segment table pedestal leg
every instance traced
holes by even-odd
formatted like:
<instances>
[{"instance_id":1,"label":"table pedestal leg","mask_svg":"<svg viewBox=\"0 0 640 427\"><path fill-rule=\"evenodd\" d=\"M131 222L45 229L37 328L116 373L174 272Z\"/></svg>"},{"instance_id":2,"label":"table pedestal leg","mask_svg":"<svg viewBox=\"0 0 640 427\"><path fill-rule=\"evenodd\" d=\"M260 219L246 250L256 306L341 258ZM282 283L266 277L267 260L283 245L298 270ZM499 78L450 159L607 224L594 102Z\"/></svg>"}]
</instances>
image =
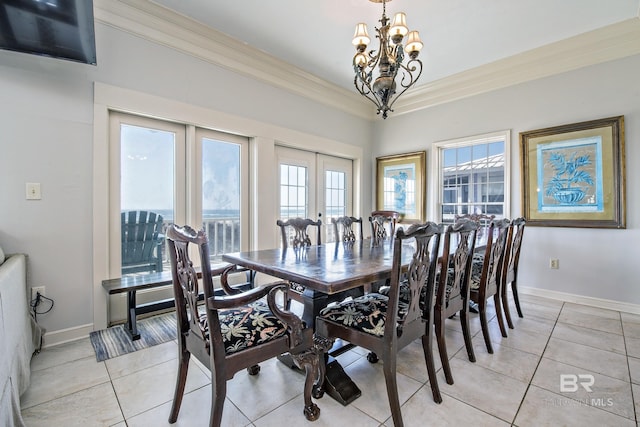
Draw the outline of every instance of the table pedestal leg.
<instances>
[{"instance_id":1,"label":"table pedestal leg","mask_svg":"<svg viewBox=\"0 0 640 427\"><path fill-rule=\"evenodd\" d=\"M336 359L330 358L326 366L326 372L324 382L324 389L327 394L340 403L345 406L352 402L356 399L361 396L361 391L346 373L342 367Z\"/></svg>"},{"instance_id":2,"label":"table pedestal leg","mask_svg":"<svg viewBox=\"0 0 640 427\"><path fill-rule=\"evenodd\" d=\"M324 387L325 392L337 401L346 406L361 395L361 391L346 373L342 367L336 359L330 356L332 353L336 355L341 354L340 345L334 345L327 358L324 362L326 365L326 369ZM315 330L315 318L323 308L327 306L328 295L323 293L314 291L307 288L303 293L304 309L302 319L309 325L313 325ZM350 345L343 342L342 345Z\"/></svg>"}]
</instances>

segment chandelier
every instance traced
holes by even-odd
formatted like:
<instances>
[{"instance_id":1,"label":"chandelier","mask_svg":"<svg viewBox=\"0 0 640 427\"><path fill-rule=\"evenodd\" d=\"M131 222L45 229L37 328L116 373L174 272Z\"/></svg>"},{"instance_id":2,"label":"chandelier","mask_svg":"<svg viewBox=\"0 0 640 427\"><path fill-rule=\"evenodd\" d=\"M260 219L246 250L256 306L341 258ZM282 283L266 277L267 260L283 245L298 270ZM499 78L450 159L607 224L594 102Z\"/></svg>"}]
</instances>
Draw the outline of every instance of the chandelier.
<instances>
[{"instance_id":1,"label":"chandelier","mask_svg":"<svg viewBox=\"0 0 640 427\"><path fill-rule=\"evenodd\" d=\"M390 26L386 13L386 2L392 0L370 0L371 2L383 4L383 12L380 20L381 28L375 28L380 45L378 50L370 50L367 54L365 51L370 40L365 23L358 23L355 32L352 42L357 51L353 59L353 65L355 74L354 85L359 92L376 105L378 114L382 113L383 119L387 118L388 112L393 112L392 107L397 98L416 83L422 72L422 62L417 58L423 46L418 31L409 31L406 22L406 14L401 12L396 13ZM405 51L410 59L404 64ZM374 80L373 73L378 68L378 75ZM406 47L402 44L406 35ZM395 83L399 73L399 82Z\"/></svg>"}]
</instances>

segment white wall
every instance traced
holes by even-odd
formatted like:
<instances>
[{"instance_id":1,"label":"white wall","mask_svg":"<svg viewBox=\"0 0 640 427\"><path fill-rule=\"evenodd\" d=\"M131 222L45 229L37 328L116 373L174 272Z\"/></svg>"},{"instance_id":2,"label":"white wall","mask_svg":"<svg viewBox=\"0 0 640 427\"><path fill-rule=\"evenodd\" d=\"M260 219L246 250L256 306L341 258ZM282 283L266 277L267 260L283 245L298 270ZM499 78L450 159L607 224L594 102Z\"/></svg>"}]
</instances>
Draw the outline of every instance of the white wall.
<instances>
[{"instance_id":1,"label":"white wall","mask_svg":"<svg viewBox=\"0 0 640 427\"><path fill-rule=\"evenodd\" d=\"M375 156L422 150L427 150L427 163L430 169L433 142L452 139L507 129L511 129L511 217L522 215L521 178L519 132L620 115L625 115L626 147L626 182L627 228L623 230L574 228L526 227L521 256L519 278L520 286L541 290L557 292L618 301L623 303L640 304L640 282L637 278L637 265L640 258L640 195L634 185L640 181L640 169L635 166L640 157L640 56L635 56L515 86L410 114L394 117L375 124ZM549 258L558 258L560 262L559 270L549 270ZM429 181L433 171L427 171ZM433 212L430 204L426 212Z\"/></svg>"},{"instance_id":2,"label":"white wall","mask_svg":"<svg viewBox=\"0 0 640 427\"><path fill-rule=\"evenodd\" d=\"M55 300L55 306L50 313L38 317L39 322L63 341L65 333L72 337L79 330L92 330L94 320L94 260L99 266L105 262L93 259L93 241L94 221L106 212L93 212L93 198L103 194L93 194L94 82L159 97L192 106L204 116L198 122L221 123L220 116L233 118L233 131L242 132L244 125L256 141L282 142L323 151L330 147L352 146L370 160L370 122L329 108L207 63L102 24L96 24L98 60L96 67L0 50L0 130L0 244L7 253L22 252L29 254L29 286L44 285L48 296ZM25 181L42 183L42 201L25 201ZM370 162L362 162L363 175L371 175ZM331 142L323 147L317 147L318 140ZM365 195L372 189L366 182ZM262 194L268 194L268 188L261 188Z\"/></svg>"}]
</instances>

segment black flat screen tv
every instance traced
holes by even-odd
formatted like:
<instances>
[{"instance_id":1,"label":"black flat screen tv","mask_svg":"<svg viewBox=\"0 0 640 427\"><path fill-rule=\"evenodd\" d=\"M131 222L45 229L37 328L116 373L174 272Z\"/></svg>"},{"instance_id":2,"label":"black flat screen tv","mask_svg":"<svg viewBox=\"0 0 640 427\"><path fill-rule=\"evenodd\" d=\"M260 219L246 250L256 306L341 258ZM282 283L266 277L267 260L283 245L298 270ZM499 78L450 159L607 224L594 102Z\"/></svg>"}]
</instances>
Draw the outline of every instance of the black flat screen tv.
<instances>
[{"instance_id":1,"label":"black flat screen tv","mask_svg":"<svg viewBox=\"0 0 640 427\"><path fill-rule=\"evenodd\" d=\"M93 0L0 0L0 49L8 50L52 57L96 65L96 55L93 8Z\"/></svg>"}]
</instances>

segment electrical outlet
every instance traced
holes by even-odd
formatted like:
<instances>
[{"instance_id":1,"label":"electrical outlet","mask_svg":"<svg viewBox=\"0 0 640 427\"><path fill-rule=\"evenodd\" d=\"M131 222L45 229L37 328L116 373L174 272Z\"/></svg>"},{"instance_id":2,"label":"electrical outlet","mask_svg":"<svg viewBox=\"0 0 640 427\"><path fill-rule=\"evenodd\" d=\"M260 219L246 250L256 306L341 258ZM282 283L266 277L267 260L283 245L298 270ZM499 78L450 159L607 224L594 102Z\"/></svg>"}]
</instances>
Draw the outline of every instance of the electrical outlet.
<instances>
[{"instance_id":1,"label":"electrical outlet","mask_svg":"<svg viewBox=\"0 0 640 427\"><path fill-rule=\"evenodd\" d=\"M550 262L549 267L552 269L559 269L559 259L550 259Z\"/></svg>"},{"instance_id":2,"label":"electrical outlet","mask_svg":"<svg viewBox=\"0 0 640 427\"><path fill-rule=\"evenodd\" d=\"M36 299L38 292L41 296L45 296L45 286L41 286L37 287L32 287L31 290L31 299L32 301Z\"/></svg>"}]
</instances>

